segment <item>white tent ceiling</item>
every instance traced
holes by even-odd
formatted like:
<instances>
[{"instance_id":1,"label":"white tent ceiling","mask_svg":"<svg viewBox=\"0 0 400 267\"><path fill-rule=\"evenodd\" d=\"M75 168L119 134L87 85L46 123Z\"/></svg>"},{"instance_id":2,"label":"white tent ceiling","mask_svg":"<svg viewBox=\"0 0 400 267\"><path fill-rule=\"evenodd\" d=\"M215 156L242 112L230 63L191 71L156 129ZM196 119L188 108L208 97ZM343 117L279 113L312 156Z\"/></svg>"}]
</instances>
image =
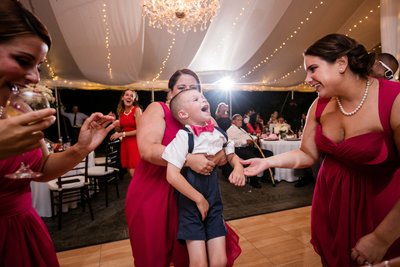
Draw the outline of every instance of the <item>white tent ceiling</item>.
<instances>
[{"instance_id":1,"label":"white tent ceiling","mask_svg":"<svg viewBox=\"0 0 400 267\"><path fill-rule=\"evenodd\" d=\"M77 88L120 88L128 86L141 90L166 88L166 81L175 70L188 67L198 73L205 87L211 88L215 82L227 76L234 80L236 89L253 90L308 90L302 84L305 74L303 67L302 52L317 39L329 33L337 32L347 34L361 42L370 50L380 43L380 17L379 0L354 0L348 1L324 0L221 0L219 12L206 31L170 34L166 31L149 27L141 14L141 0L22 0L25 6L30 9L44 21L52 35L54 42L48 57L49 68L44 67L42 79L46 85ZM58 79L51 79L54 74Z\"/></svg>"}]
</instances>

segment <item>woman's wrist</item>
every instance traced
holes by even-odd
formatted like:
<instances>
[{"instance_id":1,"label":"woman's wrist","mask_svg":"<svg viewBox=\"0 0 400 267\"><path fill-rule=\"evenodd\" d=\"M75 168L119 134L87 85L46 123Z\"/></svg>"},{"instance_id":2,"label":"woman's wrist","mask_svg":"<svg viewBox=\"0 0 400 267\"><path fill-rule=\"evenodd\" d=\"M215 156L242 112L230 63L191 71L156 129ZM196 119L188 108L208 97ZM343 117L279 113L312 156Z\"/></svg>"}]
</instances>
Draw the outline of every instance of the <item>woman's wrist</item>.
<instances>
[{"instance_id":1,"label":"woman's wrist","mask_svg":"<svg viewBox=\"0 0 400 267\"><path fill-rule=\"evenodd\" d=\"M122 133L122 137L125 138L126 136L126 134L124 130Z\"/></svg>"}]
</instances>

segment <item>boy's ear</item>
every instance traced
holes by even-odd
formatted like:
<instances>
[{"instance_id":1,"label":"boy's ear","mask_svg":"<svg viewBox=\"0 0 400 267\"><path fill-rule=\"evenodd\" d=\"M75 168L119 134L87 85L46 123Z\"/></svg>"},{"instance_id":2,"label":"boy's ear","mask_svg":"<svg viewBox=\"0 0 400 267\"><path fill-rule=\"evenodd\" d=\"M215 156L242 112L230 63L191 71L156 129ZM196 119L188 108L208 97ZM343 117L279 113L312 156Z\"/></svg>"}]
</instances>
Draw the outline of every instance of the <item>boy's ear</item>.
<instances>
[{"instance_id":1,"label":"boy's ear","mask_svg":"<svg viewBox=\"0 0 400 267\"><path fill-rule=\"evenodd\" d=\"M183 120L188 118L188 113L183 110L179 110L181 111L178 111L178 115L179 119Z\"/></svg>"}]
</instances>

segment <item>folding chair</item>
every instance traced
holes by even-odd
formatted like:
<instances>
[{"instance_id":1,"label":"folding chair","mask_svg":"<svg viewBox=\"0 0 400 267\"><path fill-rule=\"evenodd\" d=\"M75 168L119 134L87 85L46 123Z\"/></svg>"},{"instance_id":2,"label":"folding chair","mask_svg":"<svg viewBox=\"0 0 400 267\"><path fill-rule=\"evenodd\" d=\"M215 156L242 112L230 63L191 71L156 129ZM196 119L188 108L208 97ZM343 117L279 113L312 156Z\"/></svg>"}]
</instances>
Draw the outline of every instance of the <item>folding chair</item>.
<instances>
[{"instance_id":1,"label":"folding chair","mask_svg":"<svg viewBox=\"0 0 400 267\"><path fill-rule=\"evenodd\" d=\"M62 207L67 204L80 202L82 206L83 211L85 211L85 205L87 202L90 211L91 219L94 220L94 216L90 200L89 189L89 182L87 174L88 168L88 155L83 160L70 171L61 176L56 179L49 181L48 184L50 191L51 204L51 208L52 218L54 218L56 214L55 210L57 209L58 223L58 229L61 230L62 216Z\"/></svg>"},{"instance_id":2,"label":"folding chair","mask_svg":"<svg viewBox=\"0 0 400 267\"><path fill-rule=\"evenodd\" d=\"M119 164L120 144L121 141L118 139L107 142L106 148L106 152L105 165L103 166L96 166L88 168L88 178L93 180L93 185L96 193L99 184L104 184L105 195L106 207L108 207L108 184L114 183L116 190L116 194L119 199L120 197L118 185L119 175L119 167L118 169Z\"/></svg>"}]
</instances>

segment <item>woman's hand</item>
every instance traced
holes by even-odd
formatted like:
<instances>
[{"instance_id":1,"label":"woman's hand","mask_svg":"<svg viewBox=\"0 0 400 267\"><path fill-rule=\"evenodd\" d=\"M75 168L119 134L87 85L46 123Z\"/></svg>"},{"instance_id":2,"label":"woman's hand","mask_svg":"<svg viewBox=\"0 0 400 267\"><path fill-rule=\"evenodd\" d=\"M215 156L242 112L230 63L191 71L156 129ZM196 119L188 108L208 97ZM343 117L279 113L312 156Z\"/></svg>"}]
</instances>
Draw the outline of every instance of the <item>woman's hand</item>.
<instances>
[{"instance_id":1,"label":"woman's hand","mask_svg":"<svg viewBox=\"0 0 400 267\"><path fill-rule=\"evenodd\" d=\"M367 262L371 264L375 264L380 262L385 254L390 245L383 240L378 237L374 232L367 235L358 240L358 241L353 249L352 248L351 255L352 259L360 265L366 264Z\"/></svg>"},{"instance_id":2,"label":"woman's hand","mask_svg":"<svg viewBox=\"0 0 400 267\"><path fill-rule=\"evenodd\" d=\"M247 176L254 176L268 168L269 168L268 159L258 158L250 158L252 159L244 160L240 160L240 163L243 165L249 165L244 170L244 175Z\"/></svg>"},{"instance_id":3,"label":"woman's hand","mask_svg":"<svg viewBox=\"0 0 400 267\"><path fill-rule=\"evenodd\" d=\"M88 153L92 151L103 141L106 136L115 126L113 123L115 120L114 116L104 115L101 113L94 113L88 118L87 118L81 128L77 145L79 148Z\"/></svg>"},{"instance_id":4,"label":"woman's hand","mask_svg":"<svg viewBox=\"0 0 400 267\"><path fill-rule=\"evenodd\" d=\"M216 165L215 163L207 158L205 154L188 154L186 158L186 163L185 165L197 173L204 175L210 175Z\"/></svg>"},{"instance_id":5,"label":"woman's hand","mask_svg":"<svg viewBox=\"0 0 400 267\"><path fill-rule=\"evenodd\" d=\"M35 111L9 118L0 120L0 159L2 159L22 153L40 147L40 140L43 139L44 135L42 131L47 128L55 122L55 109L46 108L41 110Z\"/></svg>"},{"instance_id":6,"label":"woman's hand","mask_svg":"<svg viewBox=\"0 0 400 267\"><path fill-rule=\"evenodd\" d=\"M202 219L203 222L207 216L207 215L209 208L209 204L205 198L203 196L202 199L198 202L196 202L196 205L201 215Z\"/></svg>"},{"instance_id":7,"label":"woman's hand","mask_svg":"<svg viewBox=\"0 0 400 267\"><path fill-rule=\"evenodd\" d=\"M119 138L123 136L123 133L121 132L116 132L110 136L110 140L112 141Z\"/></svg>"}]
</instances>

